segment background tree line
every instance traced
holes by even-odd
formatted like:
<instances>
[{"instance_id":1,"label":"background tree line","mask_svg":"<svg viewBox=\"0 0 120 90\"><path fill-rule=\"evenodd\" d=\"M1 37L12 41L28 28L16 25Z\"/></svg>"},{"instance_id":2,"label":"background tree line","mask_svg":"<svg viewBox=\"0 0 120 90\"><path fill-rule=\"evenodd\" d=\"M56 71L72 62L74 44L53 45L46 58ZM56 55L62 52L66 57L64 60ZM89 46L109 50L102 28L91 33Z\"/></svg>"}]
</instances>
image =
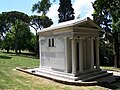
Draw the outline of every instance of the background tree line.
<instances>
[{"instance_id":1,"label":"background tree line","mask_svg":"<svg viewBox=\"0 0 120 90\"><path fill-rule=\"evenodd\" d=\"M27 50L31 51L35 53L35 55L39 55L39 48L38 37L37 32L43 28L45 28L51 26L53 24L52 20L47 17L46 15L50 8L52 3L51 4L49 0L43 0L39 1L33 5L32 10L33 12L37 11L41 16L33 15L34 16L29 16L26 14L22 12L14 11L6 12L2 12L0 15L0 37L1 35L0 42L0 48L5 49L6 49L8 53L10 49L15 50L15 52L16 54L21 53L21 50ZM60 6L58 10L60 12L58 16L59 16L59 23L62 22L75 19L74 18L74 11L72 7L71 0L60 0ZM36 34L35 35L31 33L30 28L31 27L35 30ZM65 4L67 5L64 5Z\"/></svg>"},{"instance_id":2,"label":"background tree line","mask_svg":"<svg viewBox=\"0 0 120 90\"><path fill-rule=\"evenodd\" d=\"M46 16L29 16L26 14L22 12L15 11L11 11L9 12L2 12L0 15L0 42L1 40L0 44L0 48L5 49L6 49L8 53L10 49L15 50L15 52L16 54L21 53L21 50L27 50L31 51L35 53L35 55L38 55L38 39L37 30L41 29L42 27L45 28L43 27L48 27L53 24L52 20L50 19ZM30 27L33 27L36 32L35 36L30 30Z\"/></svg>"}]
</instances>

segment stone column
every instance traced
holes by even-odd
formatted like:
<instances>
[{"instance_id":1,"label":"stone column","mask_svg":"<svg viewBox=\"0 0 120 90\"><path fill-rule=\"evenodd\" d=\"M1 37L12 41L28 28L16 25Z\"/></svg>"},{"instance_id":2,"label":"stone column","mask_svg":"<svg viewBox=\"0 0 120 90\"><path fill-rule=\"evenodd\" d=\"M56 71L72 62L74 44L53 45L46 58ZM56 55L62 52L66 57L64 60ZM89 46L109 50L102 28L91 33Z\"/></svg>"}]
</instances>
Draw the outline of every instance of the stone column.
<instances>
[{"instance_id":1,"label":"stone column","mask_svg":"<svg viewBox=\"0 0 120 90\"><path fill-rule=\"evenodd\" d=\"M90 42L90 38L86 37L86 57L85 55L86 59L86 63L84 64L86 64L86 68L87 70L90 69L91 63L91 51L90 53L91 49Z\"/></svg>"},{"instance_id":2,"label":"stone column","mask_svg":"<svg viewBox=\"0 0 120 90\"><path fill-rule=\"evenodd\" d=\"M96 56L96 68L99 69L100 69L99 60L99 39L97 38L95 38L95 44Z\"/></svg>"},{"instance_id":3,"label":"stone column","mask_svg":"<svg viewBox=\"0 0 120 90\"><path fill-rule=\"evenodd\" d=\"M70 73L72 70L72 62L70 56L71 56L70 53L70 39L67 37L63 38L65 39L65 71L66 73Z\"/></svg>"},{"instance_id":4,"label":"stone column","mask_svg":"<svg viewBox=\"0 0 120 90\"><path fill-rule=\"evenodd\" d=\"M77 71L77 45L75 40L74 37L71 41L72 51L72 73L74 73L74 75Z\"/></svg>"},{"instance_id":5,"label":"stone column","mask_svg":"<svg viewBox=\"0 0 120 90\"><path fill-rule=\"evenodd\" d=\"M83 39L80 39L79 42L79 72L83 72Z\"/></svg>"},{"instance_id":6,"label":"stone column","mask_svg":"<svg viewBox=\"0 0 120 90\"><path fill-rule=\"evenodd\" d=\"M90 44L91 48L90 46L91 50L90 53L91 51L91 60L90 58L91 62L91 69L95 68L94 67L94 46L93 42L94 44L93 39L92 37L90 41L92 42L90 42L91 46Z\"/></svg>"},{"instance_id":7,"label":"stone column","mask_svg":"<svg viewBox=\"0 0 120 90\"><path fill-rule=\"evenodd\" d=\"M41 38L39 36L39 54L40 60L40 64L39 68L41 68L41 51L42 53L41 48L42 50L41 42Z\"/></svg>"},{"instance_id":8,"label":"stone column","mask_svg":"<svg viewBox=\"0 0 120 90\"><path fill-rule=\"evenodd\" d=\"M87 51L86 44L86 38L84 38L83 43L83 70L87 69L86 68L86 58L87 60L86 55L87 57L86 49Z\"/></svg>"}]
</instances>

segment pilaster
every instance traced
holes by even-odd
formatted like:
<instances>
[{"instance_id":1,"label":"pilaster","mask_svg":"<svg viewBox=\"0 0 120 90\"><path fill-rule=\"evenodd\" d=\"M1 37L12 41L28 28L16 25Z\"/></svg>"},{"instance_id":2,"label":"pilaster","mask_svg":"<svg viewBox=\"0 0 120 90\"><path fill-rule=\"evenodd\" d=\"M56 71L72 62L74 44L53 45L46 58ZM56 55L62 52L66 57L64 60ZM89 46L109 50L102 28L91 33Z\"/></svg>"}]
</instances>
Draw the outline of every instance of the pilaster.
<instances>
[{"instance_id":1,"label":"pilaster","mask_svg":"<svg viewBox=\"0 0 120 90\"><path fill-rule=\"evenodd\" d=\"M39 52L40 60L40 64L39 68L41 68L42 64L41 66L42 62L41 64L42 61L41 59L42 57L41 53L42 51L42 44L41 46L42 42L41 44L41 38L39 36Z\"/></svg>"}]
</instances>

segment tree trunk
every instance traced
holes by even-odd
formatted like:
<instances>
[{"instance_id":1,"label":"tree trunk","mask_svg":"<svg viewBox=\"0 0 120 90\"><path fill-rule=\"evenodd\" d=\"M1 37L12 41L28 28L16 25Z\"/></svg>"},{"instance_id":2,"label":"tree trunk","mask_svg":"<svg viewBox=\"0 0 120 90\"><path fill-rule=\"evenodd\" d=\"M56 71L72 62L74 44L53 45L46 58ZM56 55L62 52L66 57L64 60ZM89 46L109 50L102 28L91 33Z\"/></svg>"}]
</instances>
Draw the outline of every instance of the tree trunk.
<instances>
[{"instance_id":1,"label":"tree trunk","mask_svg":"<svg viewBox=\"0 0 120 90\"><path fill-rule=\"evenodd\" d=\"M9 49L11 48L7 47L7 53L9 53Z\"/></svg>"},{"instance_id":2,"label":"tree trunk","mask_svg":"<svg viewBox=\"0 0 120 90\"><path fill-rule=\"evenodd\" d=\"M114 59L114 67L119 68L120 68L119 61L119 46L118 33L119 32L115 31L114 36L114 48L115 52Z\"/></svg>"}]
</instances>

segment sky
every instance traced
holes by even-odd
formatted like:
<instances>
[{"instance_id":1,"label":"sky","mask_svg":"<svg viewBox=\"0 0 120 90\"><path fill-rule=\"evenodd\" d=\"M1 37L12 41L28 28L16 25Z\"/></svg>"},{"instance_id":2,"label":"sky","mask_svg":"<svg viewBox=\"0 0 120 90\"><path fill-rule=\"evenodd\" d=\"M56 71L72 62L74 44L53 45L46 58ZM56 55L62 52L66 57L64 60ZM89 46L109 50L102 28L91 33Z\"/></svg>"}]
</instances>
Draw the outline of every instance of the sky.
<instances>
[{"instance_id":1,"label":"sky","mask_svg":"<svg viewBox=\"0 0 120 90\"><path fill-rule=\"evenodd\" d=\"M92 3L90 3L96 1L94 0L71 0L72 2L72 3L74 10L75 15L75 19L77 19L77 18L80 14L80 18L84 18L89 17L92 19L92 16L91 15L93 12L94 11L92 7ZM50 10L47 15L48 17L49 15L50 19L51 17L54 22L54 24L57 24L58 20L58 12L57 11L59 7L59 3L58 2L54 4L53 4L50 9Z\"/></svg>"},{"instance_id":2,"label":"sky","mask_svg":"<svg viewBox=\"0 0 120 90\"><path fill-rule=\"evenodd\" d=\"M8 11L18 11L23 12L29 15L40 15L38 14L34 12L34 13L31 11L32 5L38 2L40 0L1 0L0 3L0 13ZM91 13L92 15L93 11L93 10L91 2L93 2L96 0L70 0L72 1L73 9L74 7L75 18L77 18L80 14L80 18L84 18L89 17L92 19ZM58 0L55 0L57 1L53 3L48 13L47 12L47 16L53 20L54 24L57 24L58 22L58 13L57 11L59 7L59 3ZM51 0L52 3L53 0Z\"/></svg>"}]
</instances>

